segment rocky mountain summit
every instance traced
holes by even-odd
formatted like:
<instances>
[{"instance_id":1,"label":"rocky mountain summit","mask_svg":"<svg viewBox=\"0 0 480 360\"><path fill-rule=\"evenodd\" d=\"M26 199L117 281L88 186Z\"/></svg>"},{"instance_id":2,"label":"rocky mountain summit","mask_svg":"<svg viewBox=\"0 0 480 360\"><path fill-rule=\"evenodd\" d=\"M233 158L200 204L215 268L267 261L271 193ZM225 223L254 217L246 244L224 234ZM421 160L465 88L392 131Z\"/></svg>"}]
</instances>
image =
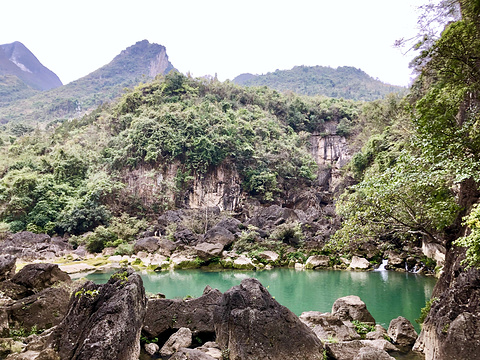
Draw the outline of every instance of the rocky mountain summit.
<instances>
[{"instance_id":1,"label":"rocky mountain summit","mask_svg":"<svg viewBox=\"0 0 480 360\"><path fill-rule=\"evenodd\" d=\"M81 116L102 104L111 101L121 95L125 88L133 87L141 83L152 79L156 76L166 74L175 68L168 59L165 46L152 44L146 40L142 40L124 50L109 63L85 76L64 86L58 81L58 83L51 82L52 86L42 85L35 85L34 80L29 80L38 70L32 64L34 60L29 60L24 56L16 55L23 46L19 43L4 45L0 50L0 75L2 75L2 67L10 70L9 74L20 74L36 88L51 91L30 93L26 96L11 99L0 108L0 119L4 122L11 122L54 121ZM13 87L5 85L5 93L11 94ZM9 60L10 58L15 59L16 63ZM34 105L42 102L43 106ZM11 83L11 78L8 83L4 80L7 85ZM0 92L2 83L0 77ZM37 59L30 53L32 58Z\"/></svg>"},{"instance_id":2,"label":"rocky mountain summit","mask_svg":"<svg viewBox=\"0 0 480 360\"><path fill-rule=\"evenodd\" d=\"M0 76L7 76L12 75L17 77L30 87L37 90L48 90L62 86L62 83L56 74L41 64L39 60L35 56L27 47L20 42L17 41L13 43L0 45Z\"/></svg>"}]
</instances>

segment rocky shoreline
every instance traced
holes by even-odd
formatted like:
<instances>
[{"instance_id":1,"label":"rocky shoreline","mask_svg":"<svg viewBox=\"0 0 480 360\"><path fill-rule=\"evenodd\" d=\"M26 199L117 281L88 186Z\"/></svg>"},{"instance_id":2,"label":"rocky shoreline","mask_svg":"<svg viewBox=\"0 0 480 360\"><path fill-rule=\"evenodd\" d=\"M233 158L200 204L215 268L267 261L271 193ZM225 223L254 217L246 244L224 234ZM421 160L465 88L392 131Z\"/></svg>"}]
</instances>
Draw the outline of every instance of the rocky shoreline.
<instances>
[{"instance_id":1,"label":"rocky shoreline","mask_svg":"<svg viewBox=\"0 0 480 360\"><path fill-rule=\"evenodd\" d=\"M2 293L1 312L3 338L0 342L0 357L10 360L105 359L196 359L200 360L271 359L394 359L390 354L409 352L417 337L414 327L404 318L393 319L388 330L376 324L363 302L356 296L347 296L334 302L331 313L307 312L298 317L285 307L280 305L256 279L247 279L224 293L207 286L202 296L194 299L166 299L158 296L146 297L141 278L132 268L122 269L113 274L107 284L99 285L83 280L74 281L56 265L46 263L28 264L15 274L15 257L5 254L0 259L0 274L3 280L0 284Z\"/></svg>"}]
</instances>

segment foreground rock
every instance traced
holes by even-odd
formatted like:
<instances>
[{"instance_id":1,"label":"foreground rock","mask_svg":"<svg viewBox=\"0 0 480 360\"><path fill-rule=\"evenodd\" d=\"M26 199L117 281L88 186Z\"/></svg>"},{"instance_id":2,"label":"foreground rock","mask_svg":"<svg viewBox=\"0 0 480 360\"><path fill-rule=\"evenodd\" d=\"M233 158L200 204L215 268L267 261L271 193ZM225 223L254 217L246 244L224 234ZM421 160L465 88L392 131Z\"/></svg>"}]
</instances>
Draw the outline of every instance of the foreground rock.
<instances>
[{"instance_id":1,"label":"foreground rock","mask_svg":"<svg viewBox=\"0 0 480 360\"><path fill-rule=\"evenodd\" d=\"M393 319L390 323L388 330L388 335L392 340L395 343L401 346L413 347L418 335L415 330L414 326L405 318L400 316L399 318Z\"/></svg>"},{"instance_id":2,"label":"foreground rock","mask_svg":"<svg viewBox=\"0 0 480 360\"><path fill-rule=\"evenodd\" d=\"M188 328L181 328L170 337L160 350L160 355L164 357L173 355L176 352L181 348L189 348L192 344L192 331Z\"/></svg>"},{"instance_id":3,"label":"foreground rock","mask_svg":"<svg viewBox=\"0 0 480 360\"><path fill-rule=\"evenodd\" d=\"M448 251L445 264L445 270L435 287L431 298L436 298L424 323L420 335L415 344L414 350L424 352L426 360L448 359L454 360L477 359L480 353L480 270L476 269L465 270L461 262L464 258L464 249L453 248Z\"/></svg>"},{"instance_id":4,"label":"foreground rock","mask_svg":"<svg viewBox=\"0 0 480 360\"><path fill-rule=\"evenodd\" d=\"M145 292L141 278L131 270L115 273L105 285L97 285L88 281L73 294L70 301L68 313L52 334L49 340L51 347L57 351L61 359L82 360L95 360L108 359L129 360L138 359L140 351L140 334L145 315L146 303Z\"/></svg>"},{"instance_id":5,"label":"foreground rock","mask_svg":"<svg viewBox=\"0 0 480 360\"><path fill-rule=\"evenodd\" d=\"M64 282L70 283L71 280L68 274L63 271L55 264L44 264L41 263L37 264L28 264L10 279L0 283L0 291L5 295L15 300L19 300L37 293L54 285Z\"/></svg>"},{"instance_id":6,"label":"foreground rock","mask_svg":"<svg viewBox=\"0 0 480 360\"><path fill-rule=\"evenodd\" d=\"M242 281L240 285L236 286L225 292L220 303L214 313L214 319L217 341L221 348L229 350L229 356L230 360L251 359L284 359L297 360L323 359L322 348L322 343L308 327L304 324L289 310L275 301L264 287L255 279L250 278Z\"/></svg>"},{"instance_id":7,"label":"foreground rock","mask_svg":"<svg viewBox=\"0 0 480 360\"><path fill-rule=\"evenodd\" d=\"M34 327L40 330L47 329L58 324L66 313L68 309L68 305L70 294L66 289L57 287L48 288L28 297L16 301L12 304L5 307L8 318L8 323L10 328L22 329L29 331Z\"/></svg>"},{"instance_id":8,"label":"foreground rock","mask_svg":"<svg viewBox=\"0 0 480 360\"><path fill-rule=\"evenodd\" d=\"M359 297L354 295L344 297L340 298L335 301L332 307L332 314L337 316L343 320L356 320L364 323L371 324L375 325L375 320L367 309L365 304Z\"/></svg>"},{"instance_id":9,"label":"foreground rock","mask_svg":"<svg viewBox=\"0 0 480 360\"><path fill-rule=\"evenodd\" d=\"M161 338L182 328L188 328L193 332L194 336L198 336L206 341L215 338L215 332L213 316L216 305L220 302L222 295L220 291L207 286L204 291L202 296L198 298L185 300L179 299L149 299L148 302L143 332L150 338Z\"/></svg>"},{"instance_id":10,"label":"foreground rock","mask_svg":"<svg viewBox=\"0 0 480 360\"><path fill-rule=\"evenodd\" d=\"M326 343L325 346L328 356L334 359L339 360L393 360L395 359L385 351L380 349L375 348L359 340L352 341L333 343Z\"/></svg>"},{"instance_id":11,"label":"foreground rock","mask_svg":"<svg viewBox=\"0 0 480 360\"><path fill-rule=\"evenodd\" d=\"M318 338L324 341L344 341L359 340L361 337L355 330L351 323L342 321L339 317L328 313L322 313L314 311L306 312L301 314L300 319L302 321L311 328Z\"/></svg>"}]
</instances>

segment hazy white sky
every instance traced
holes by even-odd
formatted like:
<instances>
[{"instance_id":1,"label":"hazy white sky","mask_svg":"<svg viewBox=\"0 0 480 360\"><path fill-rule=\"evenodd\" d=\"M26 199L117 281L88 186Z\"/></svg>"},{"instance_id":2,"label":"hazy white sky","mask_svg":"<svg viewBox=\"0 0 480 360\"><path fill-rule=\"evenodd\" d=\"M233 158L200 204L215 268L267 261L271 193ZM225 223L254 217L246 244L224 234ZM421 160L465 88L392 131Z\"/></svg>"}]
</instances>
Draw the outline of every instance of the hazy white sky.
<instances>
[{"instance_id":1,"label":"hazy white sky","mask_svg":"<svg viewBox=\"0 0 480 360\"><path fill-rule=\"evenodd\" d=\"M168 56L173 65L183 73L190 72L194 77L217 73L220 80L231 79L244 72L260 74L281 69L289 69L297 65L354 66L387 83L407 86L411 78L411 70L407 67L412 55L405 56L393 46L394 40L416 34L417 8L423 0L298 0L292 1L274 0L134 0L84 0L80 1L58 0L10 0L0 2L0 45L19 40L30 49L42 63L57 74L64 84L86 75L109 62L124 49L143 39L166 46Z\"/></svg>"}]
</instances>

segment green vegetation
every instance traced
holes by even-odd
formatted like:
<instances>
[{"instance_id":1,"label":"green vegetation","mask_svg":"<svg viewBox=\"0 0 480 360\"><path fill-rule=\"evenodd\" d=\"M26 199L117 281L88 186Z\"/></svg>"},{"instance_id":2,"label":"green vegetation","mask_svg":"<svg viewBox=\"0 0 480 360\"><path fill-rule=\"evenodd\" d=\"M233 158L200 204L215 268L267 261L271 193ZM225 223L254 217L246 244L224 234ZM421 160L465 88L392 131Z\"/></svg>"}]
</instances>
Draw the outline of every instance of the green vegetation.
<instances>
[{"instance_id":1,"label":"green vegetation","mask_svg":"<svg viewBox=\"0 0 480 360\"><path fill-rule=\"evenodd\" d=\"M263 75L258 75L244 74L237 77L233 80L235 83L247 86L266 86L283 92L292 91L299 94L312 96L321 95L338 98L367 101L382 99L389 93L403 93L407 90L402 87L385 84L378 80L373 79L361 70L353 67L339 67L335 69L329 67L317 66L312 67L304 66L297 66L290 70L277 70L274 72Z\"/></svg>"},{"instance_id":2,"label":"green vegetation","mask_svg":"<svg viewBox=\"0 0 480 360\"><path fill-rule=\"evenodd\" d=\"M364 339L367 333L375 331L375 326L373 325L369 325L365 323L361 322L357 320L352 320L352 325L353 323L356 332Z\"/></svg>"},{"instance_id":3,"label":"green vegetation","mask_svg":"<svg viewBox=\"0 0 480 360\"><path fill-rule=\"evenodd\" d=\"M464 216L464 224L470 228L470 233L454 243L467 248L466 264L479 267L480 249L477 231L478 208L471 205L478 199L480 174L480 134L478 130L479 113L478 108L480 84L477 63L473 60L480 56L480 27L478 23L479 9L470 2L461 2L462 19L448 23L439 38L432 38L430 34L422 35L414 48L420 51L413 64L419 75L412 87L411 92L404 100L396 101L391 97L381 104L366 106L356 125L358 153L354 156L350 165L350 174L359 182L342 195L337 204L337 210L345 220L342 228L334 237L330 247L340 250L352 241L363 241L368 240L387 241L399 244L405 241L414 242L422 239L450 246L461 231L461 220ZM441 9L452 4L441 3Z\"/></svg>"},{"instance_id":4,"label":"green vegetation","mask_svg":"<svg viewBox=\"0 0 480 360\"><path fill-rule=\"evenodd\" d=\"M425 307L422 308L421 311L420 315L418 319L415 319L415 323L416 322L421 325L422 324L423 324L430 311L432 306L434 302L438 301L438 298L432 298L426 302Z\"/></svg>"},{"instance_id":5,"label":"green vegetation","mask_svg":"<svg viewBox=\"0 0 480 360\"><path fill-rule=\"evenodd\" d=\"M91 251L99 252L108 246L117 246L119 253L131 253L131 242L139 232L146 229L148 218L159 211L174 208L194 179L202 176L215 167L222 166L238 173L241 178L244 191L264 202L280 198L289 187L308 185L316 178L317 166L309 151L309 133L314 132L321 133L328 122L352 122L360 110L360 104L349 101L319 97L312 98L281 94L266 88L242 88L233 84L186 77L177 72L147 84L142 84L110 106L102 106L87 116L50 127L48 131L22 131L0 146L0 152L6 156L0 158L0 221L14 232L27 229L37 232L78 235L71 240L75 246L84 245ZM286 242L301 240L301 235L294 229L278 235ZM173 168L177 174L173 182L162 175ZM134 172L139 177L137 182L128 181ZM205 224L201 223L198 231L204 233ZM88 236L77 236L92 231ZM7 139L4 132L0 138Z\"/></svg>"}]
</instances>

